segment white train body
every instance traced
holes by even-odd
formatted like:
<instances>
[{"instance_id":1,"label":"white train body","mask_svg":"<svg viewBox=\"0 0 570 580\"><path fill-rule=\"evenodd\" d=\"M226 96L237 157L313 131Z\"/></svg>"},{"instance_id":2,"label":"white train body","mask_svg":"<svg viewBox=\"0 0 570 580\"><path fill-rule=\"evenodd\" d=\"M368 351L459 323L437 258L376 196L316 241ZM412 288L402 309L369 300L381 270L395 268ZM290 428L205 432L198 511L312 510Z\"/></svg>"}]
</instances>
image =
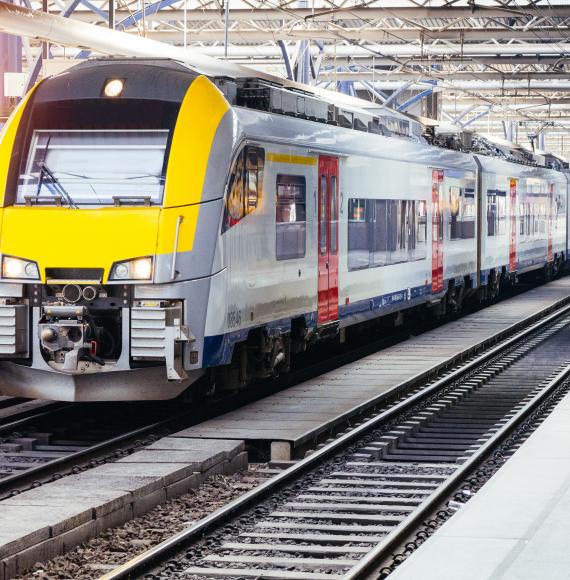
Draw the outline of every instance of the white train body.
<instances>
[{"instance_id":1,"label":"white train body","mask_svg":"<svg viewBox=\"0 0 570 580\"><path fill-rule=\"evenodd\" d=\"M206 327L206 341L223 341L224 348L209 351L208 365L229 364L233 345L245 340L250 329L257 327L274 328L276 332L289 332L292 320L301 316L309 326L318 319L318 241L319 156L337 157L339 173L338 323L340 328L437 299L452 285L475 287L488 284L489 275L516 275L567 258L567 206L568 184L566 175L555 170L521 165L481 155L475 156L430 146L405 139L396 139L235 107L236 142L260 148L265 152L263 193L256 211L246 216L218 238L224 270L212 285ZM389 260L382 256L374 261L375 252L349 250L350 212L355 200L425 203L425 229L412 250L407 244ZM279 175L305 178L306 228L303 256L278 260L277 184ZM434 170L444 174L439 185L443 215L443 236L438 245L443 258L443 284L438 292L433 290L434 260ZM550 203L556 213L550 222L546 217ZM460 197L459 213L454 205L454 198ZM517 191L511 197L511 182Z\"/></svg>"},{"instance_id":2,"label":"white train body","mask_svg":"<svg viewBox=\"0 0 570 580\"><path fill-rule=\"evenodd\" d=\"M171 399L189 388L244 387L254 378L270 377L287 370L292 354L309 348L315 341L347 339L357 325L393 314L396 323L409 308L426 306L439 313L460 307L464 297L492 298L504 282L514 283L521 273L542 269L547 277L561 271L568 255L568 174L541 166L509 162L499 157L428 145L418 123L392 111L349 108L344 100L322 101L313 94L266 85L258 79L231 82L226 79L208 79L173 61L101 60L91 61L41 83L24 101L0 139L0 259L0 390L7 394L65 400Z\"/></svg>"}]
</instances>

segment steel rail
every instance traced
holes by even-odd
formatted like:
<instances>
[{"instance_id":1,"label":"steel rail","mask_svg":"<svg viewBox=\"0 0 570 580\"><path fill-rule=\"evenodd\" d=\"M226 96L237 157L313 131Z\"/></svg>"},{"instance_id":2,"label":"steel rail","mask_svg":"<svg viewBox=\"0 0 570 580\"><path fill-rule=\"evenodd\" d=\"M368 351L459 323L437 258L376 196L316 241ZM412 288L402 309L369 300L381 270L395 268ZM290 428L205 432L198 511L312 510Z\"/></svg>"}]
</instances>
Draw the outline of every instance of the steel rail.
<instances>
[{"instance_id":1,"label":"steel rail","mask_svg":"<svg viewBox=\"0 0 570 580\"><path fill-rule=\"evenodd\" d=\"M70 408L73 405L64 403L54 402L50 405L44 406L40 410L32 409L25 410L15 416L19 418L10 417L11 421L7 423L0 423L0 435L8 431L13 431L26 426L26 425L45 418L53 414Z\"/></svg>"},{"instance_id":2,"label":"steel rail","mask_svg":"<svg viewBox=\"0 0 570 580\"><path fill-rule=\"evenodd\" d=\"M169 424L175 424L186 417L191 417L191 421L186 427L240 406L277 392L375 352L393 343L383 338L337 354L333 362L329 359L303 366L278 379L272 389L265 384L256 385L248 391L212 402L207 409L191 408L173 417L141 427L98 443L90 447L47 462L35 465L28 469L0 479L0 499L5 498L15 491L20 491L63 470L69 469L78 464L84 464L122 444L127 444L131 441L161 428L167 428ZM28 416L24 413L22 418L0 425L0 434L23 428L35 421L46 419L55 413L68 411L74 406L71 404L55 402L51 406ZM400 342L401 338L396 337L395 343ZM545 314L541 312L538 316Z\"/></svg>"},{"instance_id":3,"label":"steel rail","mask_svg":"<svg viewBox=\"0 0 570 580\"><path fill-rule=\"evenodd\" d=\"M343 580L354 580L362 578L364 574L388 556L387 552L407 538L410 532L427 516L439 506L444 498L449 496L488 455L505 439L557 388L565 382L570 376L570 360L566 367L561 371L532 399L489 439L439 487L413 512L406 518L374 548L353 568L343 575Z\"/></svg>"},{"instance_id":4,"label":"steel rail","mask_svg":"<svg viewBox=\"0 0 570 580\"><path fill-rule=\"evenodd\" d=\"M570 305L562 307L529 326L523 329L470 360L460 365L447 374L415 393L356 427L292 466L189 527L102 576L99 580L116 580L135 577L175 552L199 539L206 533L226 523L249 508L259 503L271 493L275 492L295 478L313 469L325 460L351 443L390 419L456 381L462 376L500 354L536 331L541 329L570 312ZM564 373L570 373L570 364ZM477 452L473 457L481 457ZM505 427L498 432L504 433ZM495 435L492 440L498 440Z\"/></svg>"},{"instance_id":5,"label":"steel rail","mask_svg":"<svg viewBox=\"0 0 570 580\"><path fill-rule=\"evenodd\" d=\"M95 444L89 447L49 461L0 479L0 498L5 498L12 492L25 488L62 470L70 468L89 461L100 456L106 452L110 452L118 446L128 444L140 437L146 436L159 429L165 427L173 421L179 420L181 416L155 422L115 436Z\"/></svg>"}]
</instances>

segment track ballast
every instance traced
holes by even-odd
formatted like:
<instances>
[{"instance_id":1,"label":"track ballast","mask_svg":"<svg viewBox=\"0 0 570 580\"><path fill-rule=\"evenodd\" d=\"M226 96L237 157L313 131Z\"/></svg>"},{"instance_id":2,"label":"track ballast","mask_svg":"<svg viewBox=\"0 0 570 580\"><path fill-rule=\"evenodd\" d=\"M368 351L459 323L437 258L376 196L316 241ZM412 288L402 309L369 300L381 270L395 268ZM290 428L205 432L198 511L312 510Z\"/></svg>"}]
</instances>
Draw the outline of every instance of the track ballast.
<instances>
[{"instance_id":1,"label":"track ballast","mask_svg":"<svg viewBox=\"0 0 570 580\"><path fill-rule=\"evenodd\" d=\"M393 548L451 495L463 480L511 430L547 396L563 385L570 369L566 354L570 336L568 309L562 309L564 316L559 312L432 383L329 445L220 511L106 576L107 580L126 577L153 568L152 578L254 577L317 580L336 576L353 577L375 562L386 558Z\"/></svg>"}]
</instances>

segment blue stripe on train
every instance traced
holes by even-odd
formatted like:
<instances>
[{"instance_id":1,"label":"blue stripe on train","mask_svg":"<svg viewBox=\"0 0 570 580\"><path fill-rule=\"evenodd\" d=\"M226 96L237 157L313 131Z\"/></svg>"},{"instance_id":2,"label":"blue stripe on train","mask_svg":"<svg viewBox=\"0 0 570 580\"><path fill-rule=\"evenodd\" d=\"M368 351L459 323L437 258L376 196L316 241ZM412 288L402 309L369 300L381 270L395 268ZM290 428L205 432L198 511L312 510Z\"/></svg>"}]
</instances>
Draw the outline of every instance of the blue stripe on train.
<instances>
[{"instance_id":1,"label":"blue stripe on train","mask_svg":"<svg viewBox=\"0 0 570 580\"><path fill-rule=\"evenodd\" d=\"M431 292L431 283L411 288L369 298L352 303L339 305L339 318L341 326L344 327L385 315L398 310L404 302L408 308L422 303L434 296ZM220 335L205 337L204 344L203 367L212 367L230 363L232 358L234 345L245 340L250 330L261 327L265 327L270 335L289 331L291 327L291 318L286 318ZM307 327L315 327L317 322L317 312L312 312L301 315L305 317ZM481 270L481 285L487 285L490 270ZM447 289L450 280L445 280L443 294ZM476 273L469 274L472 281L476 282ZM463 276L455 280L458 284L463 284ZM532 263L545 263L544 260L537 260ZM520 268L523 263L519 262L516 267ZM501 266L493 268L500 270Z\"/></svg>"},{"instance_id":2,"label":"blue stripe on train","mask_svg":"<svg viewBox=\"0 0 570 580\"><path fill-rule=\"evenodd\" d=\"M351 324L386 314L398 309L402 303L412 306L425 300L427 295L431 295L431 284L374 297L346 305L339 305L339 318L343 327ZM270 335L290 330L291 326L291 318L281 319L263 324L219 335L205 337L202 367L211 367L227 364L231 361L234 345L245 340L250 330L261 327L265 327ZM307 327L315 327L317 322L317 312L303 314L306 321Z\"/></svg>"}]
</instances>

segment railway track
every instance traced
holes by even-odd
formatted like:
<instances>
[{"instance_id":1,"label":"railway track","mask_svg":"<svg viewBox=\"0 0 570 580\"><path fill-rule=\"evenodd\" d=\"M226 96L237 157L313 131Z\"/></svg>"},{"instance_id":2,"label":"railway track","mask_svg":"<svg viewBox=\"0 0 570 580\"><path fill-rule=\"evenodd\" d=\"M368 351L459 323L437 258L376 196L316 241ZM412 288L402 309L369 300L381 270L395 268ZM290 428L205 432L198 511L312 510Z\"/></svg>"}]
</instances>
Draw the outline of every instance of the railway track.
<instances>
[{"instance_id":1,"label":"railway track","mask_svg":"<svg viewBox=\"0 0 570 580\"><path fill-rule=\"evenodd\" d=\"M140 405L128 409L123 405L48 405L45 410L19 416L14 420L0 425L0 500L39 484L129 453L147 442L151 442L176 428L180 422L186 421L190 413L189 409L173 413L170 406L154 409L150 406Z\"/></svg>"},{"instance_id":2,"label":"railway track","mask_svg":"<svg viewBox=\"0 0 570 580\"><path fill-rule=\"evenodd\" d=\"M546 399L570 387L570 361L567 353L570 342L570 306L565 308L450 371L360 425L227 506L106 575L102 579L134 578L147 571L157 578L251 577L318 580L334 577L357 578L379 565L431 514L441 507L485 458Z\"/></svg>"},{"instance_id":3,"label":"railway track","mask_svg":"<svg viewBox=\"0 0 570 580\"><path fill-rule=\"evenodd\" d=\"M407 338L411 329L403 328L397 333L371 341L358 342L346 348L340 347L334 355L315 362L310 358L304 360L288 374L269 383L264 382L246 391L213 401L208 401L208 405L190 406L183 410L167 402L157 412L154 405L134 404L75 404L7 397L0 397L0 500L18 492L131 451L144 444L145 437L151 443L153 435L162 435L197 423L339 367ZM456 314L443 320L427 324L424 331L460 316Z\"/></svg>"},{"instance_id":4,"label":"railway track","mask_svg":"<svg viewBox=\"0 0 570 580\"><path fill-rule=\"evenodd\" d=\"M25 399L14 397L4 397L0 396L0 430L4 425L11 424L15 424L16 421L25 420L33 416L40 417L45 413L56 409L65 404L51 401Z\"/></svg>"}]
</instances>

